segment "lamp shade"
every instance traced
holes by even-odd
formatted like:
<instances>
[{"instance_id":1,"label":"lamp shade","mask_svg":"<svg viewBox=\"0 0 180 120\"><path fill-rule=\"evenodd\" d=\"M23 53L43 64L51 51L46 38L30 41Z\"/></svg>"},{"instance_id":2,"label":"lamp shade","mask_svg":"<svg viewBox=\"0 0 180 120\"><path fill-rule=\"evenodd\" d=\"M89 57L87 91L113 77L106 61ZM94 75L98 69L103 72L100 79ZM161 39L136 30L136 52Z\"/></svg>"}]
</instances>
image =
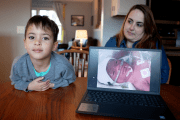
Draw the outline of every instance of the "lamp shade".
<instances>
[{"instance_id":1,"label":"lamp shade","mask_svg":"<svg viewBox=\"0 0 180 120\"><path fill-rule=\"evenodd\" d=\"M88 37L87 30L76 30L75 37L75 39L88 39Z\"/></svg>"}]
</instances>

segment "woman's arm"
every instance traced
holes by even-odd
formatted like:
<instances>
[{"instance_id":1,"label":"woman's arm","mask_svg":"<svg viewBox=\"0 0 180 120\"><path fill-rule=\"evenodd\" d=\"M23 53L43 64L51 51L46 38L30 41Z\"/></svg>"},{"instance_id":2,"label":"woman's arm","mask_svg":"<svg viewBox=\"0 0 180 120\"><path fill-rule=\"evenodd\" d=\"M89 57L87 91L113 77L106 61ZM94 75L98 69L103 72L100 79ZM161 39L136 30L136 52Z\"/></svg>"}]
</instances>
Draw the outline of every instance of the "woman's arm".
<instances>
[{"instance_id":1,"label":"woman's arm","mask_svg":"<svg viewBox=\"0 0 180 120\"><path fill-rule=\"evenodd\" d=\"M105 45L105 47L116 47L116 37L111 37L107 42Z\"/></svg>"},{"instance_id":2,"label":"woman's arm","mask_svg":"<svg viewBox=\"0 0 180 120\"><path fill-rule=\"evenodd\" d=\"M169 67L166 54L164 49L162 45L162 49L161 47L162 51L162 60L161 73L161 84L166 83L168 81L169 73Z\"/></svg>"}]
</instances>

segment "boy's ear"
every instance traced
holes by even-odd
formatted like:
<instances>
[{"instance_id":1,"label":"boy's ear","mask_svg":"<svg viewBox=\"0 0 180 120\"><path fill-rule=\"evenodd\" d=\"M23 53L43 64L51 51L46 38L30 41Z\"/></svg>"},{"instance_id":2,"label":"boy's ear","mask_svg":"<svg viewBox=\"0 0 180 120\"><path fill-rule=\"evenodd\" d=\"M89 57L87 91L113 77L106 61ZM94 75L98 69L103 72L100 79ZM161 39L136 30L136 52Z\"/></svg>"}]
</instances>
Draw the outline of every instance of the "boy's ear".
<instances>
[{"instance_id":1,"label":"boy's ear","mask_svg":"<svg viewBox=\"0 0 180 120\"><path fill-rule=\"evenodd\" d=\"M55 43L54 41L53 50L54 51L57 49L58 45L58 41L56 41Z\"/></svg>"},{"instance_id":2,"label":"boy's ear","mask_svg":"<svg viewBox=\"0 0 180 120\"><path fill-rule=\"evenodd\" d=\"M24 39L23 38L24 44L25 50L26 48L26 40Z\"/></svg>"}]
</instances>

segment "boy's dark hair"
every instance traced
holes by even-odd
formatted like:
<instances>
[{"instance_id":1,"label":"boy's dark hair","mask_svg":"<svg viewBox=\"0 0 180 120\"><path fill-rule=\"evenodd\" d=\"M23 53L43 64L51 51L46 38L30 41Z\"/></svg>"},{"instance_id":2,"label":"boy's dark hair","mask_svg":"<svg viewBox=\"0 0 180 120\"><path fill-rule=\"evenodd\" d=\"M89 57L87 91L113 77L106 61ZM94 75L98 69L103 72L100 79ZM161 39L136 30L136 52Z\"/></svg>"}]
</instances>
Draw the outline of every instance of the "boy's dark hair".
<instances>
[{"instance_id":1,"label":"boy's dark hair","mask_svg":"<svg viewBox=\"0 0 180 120\"><path fill-rule=\"evenodd\" d=\"M53 39L55 43L57 40L57 38L59 30L57 24L52 20L51 20L46 16L34 15L36 16L31 17L28 22L25 29L25 37L26 39L26 35L28 27L33 24L37 27L40 27L42 24L42 29L45 29L43 30L47 29L51 31L52 31L53 35Z\"/></svg>"}]
</instances>

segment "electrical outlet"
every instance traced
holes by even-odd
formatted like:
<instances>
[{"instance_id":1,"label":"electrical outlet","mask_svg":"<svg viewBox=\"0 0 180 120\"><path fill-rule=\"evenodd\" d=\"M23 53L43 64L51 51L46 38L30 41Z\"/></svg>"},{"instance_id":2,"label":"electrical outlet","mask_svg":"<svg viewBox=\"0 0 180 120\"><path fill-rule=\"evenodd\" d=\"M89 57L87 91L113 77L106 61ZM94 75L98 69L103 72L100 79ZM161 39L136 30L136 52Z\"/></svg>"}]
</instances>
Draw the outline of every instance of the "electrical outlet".
<instances>
[{"instance_id":1,"label":"electrical outlet","mask_svg":"<svg viewBox=\"0 0 180 120\"><path fill-rule=\"evenodd\" d=\"M24 34L25 30L25 26L17 26L17 34Z\"/></svg>"}]
</instances>

